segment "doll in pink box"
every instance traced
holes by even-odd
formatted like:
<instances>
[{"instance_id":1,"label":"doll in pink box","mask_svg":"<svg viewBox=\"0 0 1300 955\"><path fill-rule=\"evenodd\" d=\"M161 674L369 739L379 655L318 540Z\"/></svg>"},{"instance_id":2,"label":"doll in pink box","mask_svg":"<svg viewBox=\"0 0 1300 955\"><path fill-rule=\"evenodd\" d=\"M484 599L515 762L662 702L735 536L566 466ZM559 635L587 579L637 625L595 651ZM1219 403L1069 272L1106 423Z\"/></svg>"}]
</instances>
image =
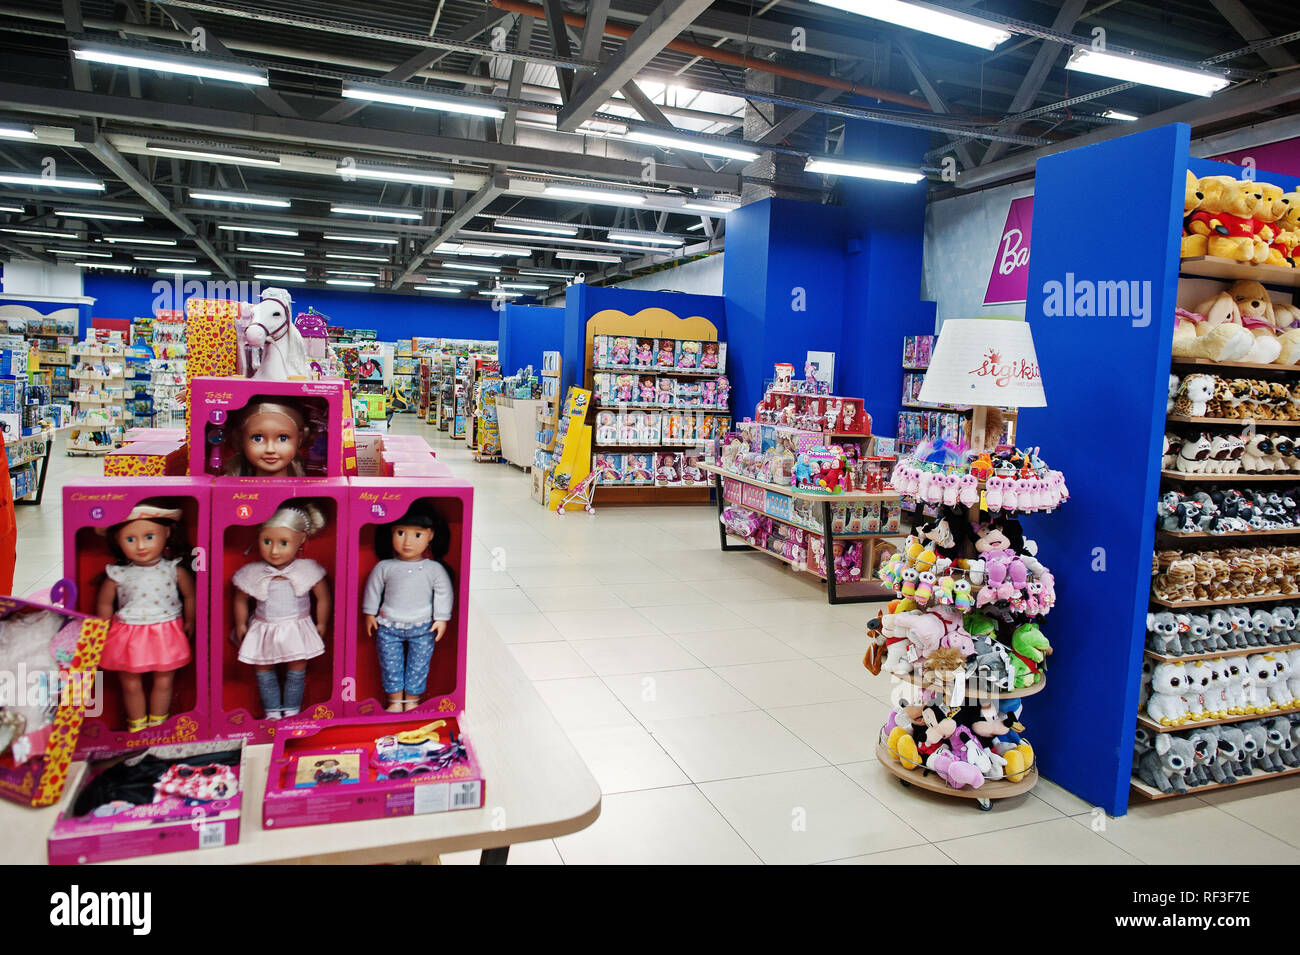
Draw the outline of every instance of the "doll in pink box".
<instances>
[{"instance_id":1,"label":"doll in pink box","mask_svg":"<svg viewBox=\"0 0 1300 955\"><path fill-rule=\"evenodd\" d=\"M389 526L387 540L381 532L377 545L381 558L368 577L361 607L367 635L376 639L383 686L388 698L387 712L401 712L416 709L425 690L435 644L446 635L454 604L454 589L450 575L441 562L451 541L447 523L428 506L418 501L400 518Z\"/></svg>"},{"instance_id":2,"label":"doll in pink box","mask_svg":"<svg viewBox=\"0 0 1300 955\"><path fill-rule=\"evenodd\" d=\"M301 477L305 472L299 453L312 445L315 429L308 417L302 410L292 404L256 399L238 414L233 416L225 440L232 453L221 470L223 474L235 476L278 477L282 476ZM214 465L220 466L220 449L219 445L213 447Z\"/></svg>"},{"instance_id":3,"label":"doll in pink box","mask_svg":"<svg viewBox=\"0 0 1300 955\"><path fill-rule=\"evenodd\" d=\"M103 670L119 672L129 732L136 733L165 722L170 714L175 672L192 661L190 644L195 628L195 581L183 563L190 552L183 533L183 511L144 501L130 510L126 520L106 530L107 543L116 561L105 568L105 578L97 594L96 615L112 619L99 665ZM153 674L152 686L146 698L144 675Z\"/></svg>"},{"instance_id":4,"label":"doll in pink box","mask_svg":"<svg viewBox=\"0 0 1300 955\"><path fill-rule=\"evenodd\" d=\"M231 578L237 591L233 607L234 629L231 638L239 644L238 660L255 668L260 699L267 719L278 719L299 714L302 705L308 661L325 653L324 641L330 617L332 598L325 568L316 561L299 556L306 541L326 526L325 516L312 504L287 502L258 528L257 545L261 560L242 566ZM280 663L288 666L282 688L275 669ZM315 597L315 620L310 611Z\"/></svg>"},{"instance_id":5,"label":"doll in pink box","mask_svg":"<svg viewBox=\"0 0 1300 955\"><path fill-rule=\"evenodd\" d=\"M651 404L655 403L656 395L655 377L651 376L641 376L638 388L638 402L642 404Z\"/></svg>"},{"instance_id":6,"label":"doll in pink box","mask_svg":"<svg viewBox=\"0 0 1300 955\"><path fill-rule=\"evenodd\" d=\"M662 368L673 368L675 365L675 344L673 339L660 339L658 345L658 350L656 366Z\"/></svg>"}]
</instances>

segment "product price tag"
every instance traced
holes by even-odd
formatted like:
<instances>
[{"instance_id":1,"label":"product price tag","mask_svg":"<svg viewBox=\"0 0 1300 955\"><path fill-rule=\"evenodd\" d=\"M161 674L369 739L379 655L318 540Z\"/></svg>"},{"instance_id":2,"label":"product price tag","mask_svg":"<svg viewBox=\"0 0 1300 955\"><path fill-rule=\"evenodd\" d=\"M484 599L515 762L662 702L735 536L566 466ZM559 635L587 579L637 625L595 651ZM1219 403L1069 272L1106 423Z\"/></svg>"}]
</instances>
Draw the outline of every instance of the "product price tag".
<instances>
[{"instance_id":1,"label":"product price tag","mask_svg":"<svg viewBox=\"0 0 1300 955\"><path fill-rule=\"evenodd\" d=\"M226 825L222 822L202 822L200 826L200 849L220 848L226 846Z\"/></svg>"},{"instance_id":2,"label":"product price tag","mask_svg":"<svg viewBox=\"0 0 1300 955\"><path fill-rule=\"evenodd\" d=\"M434 783L415 787L413 793L414 797L413 814L417 815L448 811L450 804L450 783L443 783Z\"/></svg>"}]
</instances>

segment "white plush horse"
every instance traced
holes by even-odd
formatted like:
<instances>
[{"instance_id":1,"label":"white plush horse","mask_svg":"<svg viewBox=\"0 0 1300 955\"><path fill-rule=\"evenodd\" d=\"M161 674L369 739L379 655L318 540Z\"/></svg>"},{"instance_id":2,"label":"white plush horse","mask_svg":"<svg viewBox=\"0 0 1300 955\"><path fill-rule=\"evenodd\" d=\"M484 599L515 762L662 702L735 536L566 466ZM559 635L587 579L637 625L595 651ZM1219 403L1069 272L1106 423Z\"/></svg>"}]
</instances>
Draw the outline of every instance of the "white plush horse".
<instances>
[{"instance_id":1,"label":"white plush horse","mask_svg":"<svg viewBox=\"0 0 1300 955\"><path fill-rule=\"evenodd\" d=\"M243 327L243 344L253 349L261 349L260 361L250 356L243 369L245 376L258 380L275 380L308 379L310 375L309 361L304 340L292 321L290 315L292 300L287 290L279 288L268 288L262 292L261 301L252 308L247 325ZM244 358L244 351L241 347L240 357Z\"/></svg>"}]
</instances>

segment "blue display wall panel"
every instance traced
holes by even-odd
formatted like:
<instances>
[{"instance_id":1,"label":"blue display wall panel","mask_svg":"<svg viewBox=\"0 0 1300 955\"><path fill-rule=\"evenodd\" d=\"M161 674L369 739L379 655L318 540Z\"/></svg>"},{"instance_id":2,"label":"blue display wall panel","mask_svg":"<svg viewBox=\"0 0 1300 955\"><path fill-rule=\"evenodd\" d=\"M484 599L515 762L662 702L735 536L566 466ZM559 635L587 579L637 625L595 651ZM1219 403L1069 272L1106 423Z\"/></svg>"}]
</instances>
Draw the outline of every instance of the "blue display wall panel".
<instances>
[{"instance_id":1,"label":"blue display wall panel","mask_svg":"<svg viewBox=\"0 0 1300 955\"><path fill-rule=\"evenodd\" d=\"M500 311L498 338L498 355L503 376L512 375L517 370L531 364L539 372L542 366L542 351L561 350L563 343L565 316L565 309L513 304L507 304Z\"/></svg>"},{"instance_id":2,"label":"blue display wall panel","mask_svg":"<svg viewBox=\"0 0 1300 955\"><path fill-rule=\"evenodd\" d=\"M1032 325L1048 406L1020 411L1017 436L1021 446L1041 445L1043 459L1064 472L1072 498L1049 517L1027 519L1026 533L1040 543L1040 556L1055 574L1058 603L1043 628L1054 646L1046 689L1025 706L1025 719L1042 775L1115 816L1127 812L1150 583L1172 335L1179 277L1185 169L1200 175L1243 173L1239 168L1189 158L1189 126L1175 124L1051 156L1036 163L1033 254L1030 264L1026 318ZM1090 203L1102 196L1123 196L1124 210L1111 232L1082 229ZM1292 189L1296 180L1259 171L1258 177Z\"/></svg>"}]
</instances>

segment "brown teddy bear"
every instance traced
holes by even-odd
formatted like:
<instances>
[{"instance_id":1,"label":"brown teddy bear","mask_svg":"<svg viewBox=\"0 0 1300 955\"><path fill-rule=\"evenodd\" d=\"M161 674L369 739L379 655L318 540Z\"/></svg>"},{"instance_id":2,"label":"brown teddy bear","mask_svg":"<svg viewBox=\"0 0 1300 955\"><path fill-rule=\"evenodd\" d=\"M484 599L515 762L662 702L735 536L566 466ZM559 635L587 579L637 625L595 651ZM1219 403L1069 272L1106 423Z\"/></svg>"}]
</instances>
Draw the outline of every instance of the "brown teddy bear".
<instances>
[{"instance_id":1,"label":"brown teddy bear","mask_svg":"<svg viewBox=\"0 0 1300 955\"><path fill-rule=\"evenodd\" d=\"M1237 280L1226 290L1236 304L1243 324L1255 335L1257 342L1250 354L1257 355L1272 350L1261 343L1273 338L1278 344L1278 354L1267 362L1282 365L1293 365L1300 361L1300 328L1292 328L1290 324L1295 317L1289 309L1285 319L1289 323L1284 330L1278 327L1274 305L1265 288L1260 282L1252 280Z\"/></svg>"}]
</instances>

